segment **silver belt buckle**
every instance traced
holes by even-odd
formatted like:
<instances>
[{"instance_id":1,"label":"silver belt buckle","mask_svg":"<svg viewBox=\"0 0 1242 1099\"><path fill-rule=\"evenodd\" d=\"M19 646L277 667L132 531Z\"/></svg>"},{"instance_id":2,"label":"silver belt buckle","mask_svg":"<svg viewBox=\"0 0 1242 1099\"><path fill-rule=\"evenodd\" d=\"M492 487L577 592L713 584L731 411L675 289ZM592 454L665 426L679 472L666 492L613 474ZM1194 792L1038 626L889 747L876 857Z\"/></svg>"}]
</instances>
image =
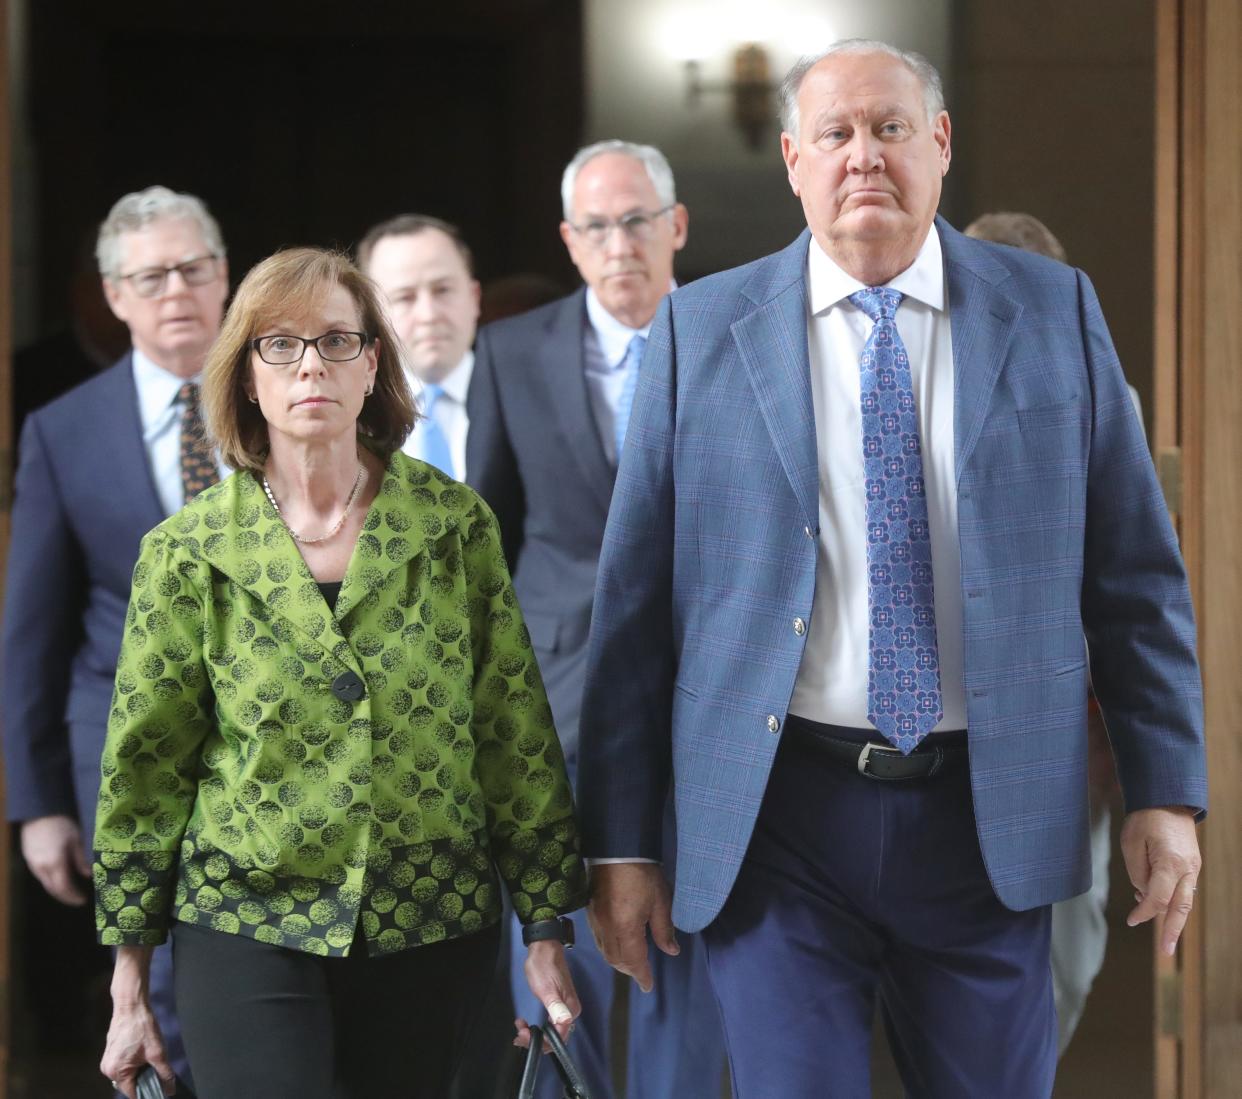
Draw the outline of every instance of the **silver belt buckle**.
<instances>
[{"instance_id":1,"label":"silver belt buckle","mask_svg":"<svg viewBox=\"0 0 1242 1099\"><path fill-rule=\"evenodd\" d=\"M868 741L864 745L857 761L857 769L859 774L865 777L876 777L867 769L868 761L873 751L886 752L900 754L900 750L892 746Z\"/></svg>"}]
</instances>

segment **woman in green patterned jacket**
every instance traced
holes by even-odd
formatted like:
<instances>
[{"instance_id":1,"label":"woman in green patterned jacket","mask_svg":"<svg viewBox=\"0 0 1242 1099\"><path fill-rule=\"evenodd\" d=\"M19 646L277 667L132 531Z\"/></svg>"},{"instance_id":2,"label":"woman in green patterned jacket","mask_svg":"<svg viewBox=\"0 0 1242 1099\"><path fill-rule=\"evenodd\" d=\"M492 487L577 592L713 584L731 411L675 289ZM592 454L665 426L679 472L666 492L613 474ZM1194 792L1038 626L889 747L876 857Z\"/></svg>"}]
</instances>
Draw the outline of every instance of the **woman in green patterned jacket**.
<instances>
[{"instance_id":1,"label":"woman in green patterned jacket","mask_svg":"<svg viewBox=\"0 0 1242 1099\"><path fill-rule=\"evenodd\" d=\"M113 982L114 1016L101 1068L129 1096L144 1062L172 1081L144 991L150 948L173 934L177 1000L198 1093L204 1099L245 1097L440 1096L492 974L499 944L501 879L532 940L526 969L533 989L565 1034L580 1009L564 960L560 916L584 903L585 883L568 781L545 694L489 509L471 490L398 450L417 417L397 349L372 285L340 254L296 248L256 265L239 288L204 372L203 403L222 461L238 471L146 535L135 573L103 761L94 868L100 941L119 948Z\"/></svg>"}]
</instances>

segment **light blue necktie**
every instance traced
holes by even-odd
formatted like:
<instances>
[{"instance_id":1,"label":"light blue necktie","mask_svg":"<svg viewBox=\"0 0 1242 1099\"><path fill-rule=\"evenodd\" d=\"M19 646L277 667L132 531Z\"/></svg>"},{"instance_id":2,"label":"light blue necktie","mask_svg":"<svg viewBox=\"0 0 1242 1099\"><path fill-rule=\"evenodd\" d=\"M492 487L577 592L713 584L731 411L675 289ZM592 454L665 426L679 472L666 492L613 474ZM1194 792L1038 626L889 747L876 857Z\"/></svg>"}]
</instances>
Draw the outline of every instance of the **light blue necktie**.
<instances>
[{"instance_id":1,"label":"light blue necktie","mask_svg":"<svg viewBox=\"0 0 1242 1099\"><path fill-rule=\"evenodd\" d=\"M628 344L623 362L623 368L626 372L614 422L617 460L619 462L623 447L639 375L641 362L647 339L643 334L635 334Z\"/></svg>"},{"instance_id":2,"label":"light blue necktie","mask_svg":"<svg viewBox=\"0 0 1242 1099\"><path fill-rule=\"evenodd\" d=\"M455 476L454 466L449 441L434 412L437 404L444 395L444 389L436 384L425 384L424 389L424 419L421 423L423 459L451 476Z\"/></svg>"},{"instance_id":3,"label":"light blue necktie","mask_svg":"<svg viewBox=\"0 0 1242 1099\"><path fill-rule=\"evenodd\" d=\"M907 755L943 717L935 617L932 561L920 439L908 356L894 320L903 294L887 288L870 288L851 295L849 300L875 322L860 358L862 428L865 476L869 609L869 655L868 718L888 741Z\"/></svg>"}]
</instances>

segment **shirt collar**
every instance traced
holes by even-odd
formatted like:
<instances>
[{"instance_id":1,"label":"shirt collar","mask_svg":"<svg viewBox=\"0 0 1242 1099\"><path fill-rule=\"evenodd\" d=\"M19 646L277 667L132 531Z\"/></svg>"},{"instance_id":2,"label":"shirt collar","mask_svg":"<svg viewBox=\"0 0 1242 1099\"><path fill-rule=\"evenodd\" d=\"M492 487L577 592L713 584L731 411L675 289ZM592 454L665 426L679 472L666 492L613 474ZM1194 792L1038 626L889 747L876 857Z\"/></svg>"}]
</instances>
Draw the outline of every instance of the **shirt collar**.
<instances>
[{"instance_id":1,"label":"shirt collar","mask_svg":"<svg viewBox=\"0 0 1242 1099\"><path fill-rule=\"evenodd\" d=\"M174 403L181 388L188 381L198 384L200 380L199 376L185 379L161 367L135 347L132 352L132 368L137 392L140 416L144 433L152 428L168 411Z\"/></svg>"},{"instance_id":2,"label":"shirt collar","mask_svg":"<svg viewBox=\"0 0 1242 1099\"><path fill-rule=\"evenodd\" d=\"M934 224L913 263L886 284L890 288L924 304L937 311L944 312L946 305L945 275L941 243ZM836 264L812 237L808 252L808 298L811 315L818 315L865 287Z\"/></svg>"},{"instance_id":3,"label":"shirt collar","mask_svg":"<svg viewBox=\"0 0 1242 1099\"><path fill-rule=\"evenodd\" d=\"M438 384L443 393L456 402L464 405L466 401L475 359L473 350L468 349L458 365ZM416 394L421 394L427 384L411 374L410 381Z\"/></svg>"},{"instance_id":4,"label":"shirt collar","mask_svg":"<svg viewBox=\"0 0 1242 1099\"><path fill-rule=\"evenodd\" d=\"M634 329L625 325L610 314L599 300L593 289L588 287L586 295L586 308L589 321L596 334L605 360L611 368L616 369L622 365L630 342L635 335L648 336L652 325L650 321L644 328ZM670 286L670 290L677 288L674 280Z\"/></svg>"}]
</instances>

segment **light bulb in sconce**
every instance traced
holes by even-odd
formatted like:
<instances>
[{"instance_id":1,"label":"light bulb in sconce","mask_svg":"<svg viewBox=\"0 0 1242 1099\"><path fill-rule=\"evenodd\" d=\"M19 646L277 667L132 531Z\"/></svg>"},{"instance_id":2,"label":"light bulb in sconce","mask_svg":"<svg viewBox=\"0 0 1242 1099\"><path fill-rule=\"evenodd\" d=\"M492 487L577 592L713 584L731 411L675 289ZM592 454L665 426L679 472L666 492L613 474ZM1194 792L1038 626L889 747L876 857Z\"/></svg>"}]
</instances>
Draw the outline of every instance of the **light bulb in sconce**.
<instances>
[{"instance_id":1,"label":"light bulb in sconce","mask_svg":"<svg viewBox=\"0 0 1242 1099\"><path fill-rule=\"evenodd\" d=\"M760 149L766 129L774 117L773 95L775 86L771 79L771 66L768 53L761 44L750 42L737 46L731 54L731 79L720 81L705 81L702 77L700 61L691 57L684 62L687 107L697 108L705 92L725 92L731 96L731 117L751 149Z\"/></svg>"}]
</instances>

